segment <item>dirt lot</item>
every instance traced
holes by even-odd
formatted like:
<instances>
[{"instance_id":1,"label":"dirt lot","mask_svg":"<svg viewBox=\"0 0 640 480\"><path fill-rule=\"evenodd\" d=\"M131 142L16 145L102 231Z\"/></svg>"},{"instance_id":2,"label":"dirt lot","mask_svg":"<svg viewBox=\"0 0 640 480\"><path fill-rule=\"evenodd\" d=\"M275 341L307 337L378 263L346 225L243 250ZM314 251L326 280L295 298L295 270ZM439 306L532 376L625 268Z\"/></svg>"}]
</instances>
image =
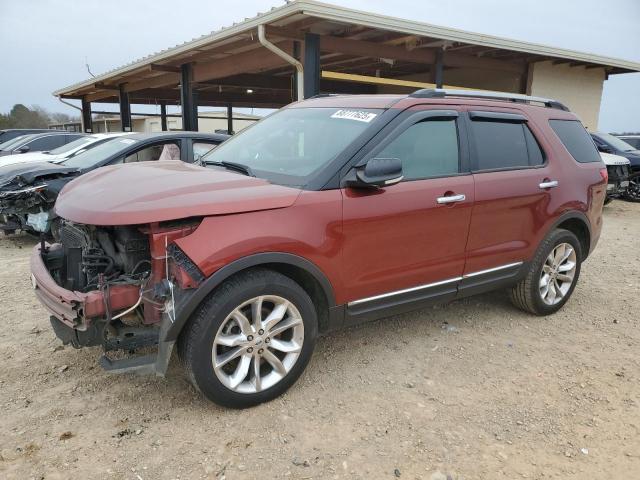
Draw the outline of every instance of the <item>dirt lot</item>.
<instances>
[{"instance_id":1,"label":"dirt lot","mask_svg":"<svg viewBox=\"0 0 640 480\"><path fill-rule=\"evenodd\" d=\"M502 291L350 329L321 339L307 371L290 392L274 402L246 411L223 410L202 399L187 382L174 358L167 379L107 375L95 364L101 350L62 348L49 328L47 316L31 292L27 259L34 240L22 236L0 237L0 409L0 478L184 479L199 478L423 478L435 480L458 479L628 479L640 477L640 206L616 201L606 208L606 223L598 249L585 265L573 298L560 313L548 318L531 317L512 308Z\"/></svg>"}]
</instances>

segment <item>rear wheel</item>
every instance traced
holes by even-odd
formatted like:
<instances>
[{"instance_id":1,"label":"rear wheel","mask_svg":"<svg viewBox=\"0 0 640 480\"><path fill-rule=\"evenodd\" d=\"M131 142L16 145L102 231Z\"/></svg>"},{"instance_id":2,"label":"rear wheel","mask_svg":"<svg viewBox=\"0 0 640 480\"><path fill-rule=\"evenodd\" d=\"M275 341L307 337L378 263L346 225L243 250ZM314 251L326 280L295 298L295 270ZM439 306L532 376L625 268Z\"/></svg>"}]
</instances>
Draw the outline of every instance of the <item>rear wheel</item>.
<instances>
[{"instance_id":1,"label":"rear wheel","mask_svg":"<svg viewBox=\"0 0 640 480\"><path fill-rule=\"evenodd\" d=\"M580 272L582 257L581 245L574 233L563 229L556 229L542 243L535 256L524 279L511 289L510 296L514 305L523 310L538 315L547 315L556 312L568 301L576 285Z\"/></svg>"},{"instance_id":2,"label":"rear wheel","mask_svg":"<svg viewBox=\"0 0 640 480\"><path fill-rule=\"evenodd\" d=\"M179 343L179 353L191 382L208 398L221 405L234 408L245 408L273 399L287 390L298 378L306 366L312 354L317 334L317 316L314 305L305 291L295 282L286 276L270 270L254 270L237 276L222 284L197 311L181 336Z\"/></svg>"}]
</instances>

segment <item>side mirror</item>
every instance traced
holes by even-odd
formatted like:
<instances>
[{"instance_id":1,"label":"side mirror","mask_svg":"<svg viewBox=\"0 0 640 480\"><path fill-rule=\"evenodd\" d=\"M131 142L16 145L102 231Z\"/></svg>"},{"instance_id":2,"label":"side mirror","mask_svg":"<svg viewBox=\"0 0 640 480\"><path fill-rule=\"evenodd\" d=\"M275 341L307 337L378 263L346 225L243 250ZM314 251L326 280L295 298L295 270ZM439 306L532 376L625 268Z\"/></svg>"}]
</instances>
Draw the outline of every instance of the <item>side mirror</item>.
<instances>
[{"instance_id":1,"label":"side mirror","mask_svg":"<svg viewBox=\"0 0 640 480\"><path fill-rule=\"evenodd\" d=\"M399 182L403 179L402 166L401 160L397 158L372 158L365 165L356 167L350 171L345 180L345 185L354 188L379 188L393 185Z\"/></svg>"},{"instance_id":2,"label":"side mirror","mask_svg":"<svg viewBox=\"0 0 640 480\"><path fill-rule=\"evenodd\" d=\"M18 149L17 150L18 153L27 153L30 149L30 147L25 145L26 146L23 146Z\"/></svg>"}]
</instances>

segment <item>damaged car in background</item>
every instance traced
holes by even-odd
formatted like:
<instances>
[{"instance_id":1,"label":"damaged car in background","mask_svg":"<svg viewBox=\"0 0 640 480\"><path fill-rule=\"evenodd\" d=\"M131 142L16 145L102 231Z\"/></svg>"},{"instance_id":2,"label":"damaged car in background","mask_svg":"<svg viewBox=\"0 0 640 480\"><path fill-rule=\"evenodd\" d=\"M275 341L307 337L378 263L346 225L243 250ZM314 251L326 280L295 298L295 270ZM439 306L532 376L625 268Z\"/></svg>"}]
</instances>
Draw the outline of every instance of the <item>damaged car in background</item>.
<instances>
[{"instance_id":1,"label":"damaged car in background","mask_svg":"<svg viewBox=\"0 0 640 480\"><path fill-rule=\"evenodd\" d=\"M0 167L0 230L10 233L20 230L36 234L44 234L55 239L59 239L58 220L52 209L58 195L63 187L74 178L101 167L110 165L161 160L181 160L188 163L193 162L228 138L228 135L191 132L164 132L147 134L128 134L110 139L86 151L55 164L48 162L36 162Z\"/></svg>"}]
</instances>

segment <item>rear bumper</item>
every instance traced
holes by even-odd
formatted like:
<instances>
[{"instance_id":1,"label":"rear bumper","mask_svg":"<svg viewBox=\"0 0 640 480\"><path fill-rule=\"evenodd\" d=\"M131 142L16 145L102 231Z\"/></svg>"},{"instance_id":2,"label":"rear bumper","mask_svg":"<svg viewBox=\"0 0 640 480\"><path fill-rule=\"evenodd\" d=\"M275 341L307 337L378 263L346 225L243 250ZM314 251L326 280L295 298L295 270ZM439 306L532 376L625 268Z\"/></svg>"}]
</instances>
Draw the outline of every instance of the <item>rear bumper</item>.
<instances>
[{"instance_id":1,"label":"rear bumper","mask_svg":"<svg viewBox=\"0 0 640 480\"><path fill-rule=\"evenodd\" d=\"M92 320L104 318L106 314L105 294L101 289L84 293L65 289L57 284L48 271L40 251L40 244L33 249L30 261L32 283L36 296L42 304L53 316L64 324L77 330L84 331L91 325ZM136 303L140 294L139 286L131 285L117 285L109 288L109 303L112 313L128 308ZM62 247L58 244L53 244L49 249L58 249Z\"/></svg>"}]
</instances>

